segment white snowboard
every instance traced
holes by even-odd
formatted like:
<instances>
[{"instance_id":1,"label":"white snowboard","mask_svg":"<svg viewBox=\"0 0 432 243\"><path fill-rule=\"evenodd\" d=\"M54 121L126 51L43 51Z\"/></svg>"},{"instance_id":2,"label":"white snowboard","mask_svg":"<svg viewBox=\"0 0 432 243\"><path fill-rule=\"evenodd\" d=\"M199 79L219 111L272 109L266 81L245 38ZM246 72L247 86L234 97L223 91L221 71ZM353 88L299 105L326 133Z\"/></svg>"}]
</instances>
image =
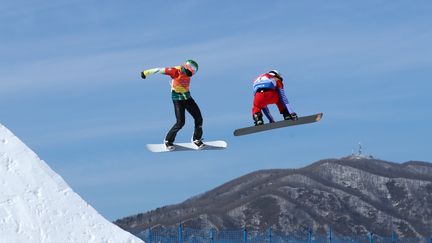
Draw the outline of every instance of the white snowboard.
<instances>
[{"instance_id":1,"label":"white snowboard","mask_svg":"<svg viewBox=\"0 0 432 243\"><path fill-rule=\"evenodd\" d=\"M218 141L204 141L205 146L203 148L199 149L196 145L191 142L187 143L174 143L175 147L175 149L171 151L167 150L165 145L163 143L161 144L147 144L146 146L149 151L154 152L171 152L182 151L186 151L213 150L219 150L224 149L228 146L226 142L221 140L216 140Z\"/></svg>"}]
</instances>

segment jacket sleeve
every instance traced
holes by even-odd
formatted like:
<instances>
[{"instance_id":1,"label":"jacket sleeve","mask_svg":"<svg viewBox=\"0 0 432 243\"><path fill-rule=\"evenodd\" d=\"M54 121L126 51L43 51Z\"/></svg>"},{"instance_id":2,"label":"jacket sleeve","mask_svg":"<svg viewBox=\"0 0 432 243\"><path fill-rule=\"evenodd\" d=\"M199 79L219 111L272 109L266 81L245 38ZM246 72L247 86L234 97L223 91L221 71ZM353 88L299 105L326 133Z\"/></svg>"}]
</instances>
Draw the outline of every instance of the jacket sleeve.
<instances>
[{"instance_id":1,"label":"jacket sleeve","mask_svg":"<svg viewBox=\"0 0 432 243\"><path fill-rule=\"evenodd\" d=\"M278 85L277 85L280 99L285 105L289 113L294 113L294 111L289 102L285 93L284 87L282 82L278 82Z\"/></svg>"},{"instance_id":2,"label":"jacket sleeve","mask_svg":"<svg viewBox=\"0 0 432 243\"><path fill-rule=\"evenodd\" d=\"M165 72L165 68L151 68L153 69L148 69L143 71L143 72L146 77L153 74L158 73L164 74Z\"/></svg>"},{"instance_id":3,"label":"jacket sleeve","mask_svg":"<svg viewBox=\"0 0 432 243\"><path fill-rule=\"evenodd\" d=\"M265 106L262 110L265 116L266 116L270 123L274 123L275 121L272 115L271 114L269 109L268 106Z\"/></svg>"}]
</instances>

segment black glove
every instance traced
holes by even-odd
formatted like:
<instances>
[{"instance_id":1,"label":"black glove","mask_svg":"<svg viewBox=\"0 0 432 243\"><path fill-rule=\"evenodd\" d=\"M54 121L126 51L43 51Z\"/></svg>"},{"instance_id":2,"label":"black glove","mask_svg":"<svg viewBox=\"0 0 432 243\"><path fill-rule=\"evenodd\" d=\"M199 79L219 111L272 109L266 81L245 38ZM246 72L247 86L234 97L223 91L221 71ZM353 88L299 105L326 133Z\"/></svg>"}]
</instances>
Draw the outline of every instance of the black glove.
<instances>
[{"instance_id":1,"label":"black glove","mask_svg":"<svg viewBox=\"0 0 432 243\"><path fill-rule=\"evenodd\" d=\"M297 119L298 121L298 117L296 113L294 112L290 114L292 120L296 121Z\"/></svg>"},{"instance_id":2,"label":"black glove","mask_svg":"<svg viewBox=\"0 0 432 243\"><path fill-rule=\"evenodd\" d=\"M144 72L141 72L141 77L142 79L146 79L146 74L145 76Z\"/></svg>"}]
</instances>

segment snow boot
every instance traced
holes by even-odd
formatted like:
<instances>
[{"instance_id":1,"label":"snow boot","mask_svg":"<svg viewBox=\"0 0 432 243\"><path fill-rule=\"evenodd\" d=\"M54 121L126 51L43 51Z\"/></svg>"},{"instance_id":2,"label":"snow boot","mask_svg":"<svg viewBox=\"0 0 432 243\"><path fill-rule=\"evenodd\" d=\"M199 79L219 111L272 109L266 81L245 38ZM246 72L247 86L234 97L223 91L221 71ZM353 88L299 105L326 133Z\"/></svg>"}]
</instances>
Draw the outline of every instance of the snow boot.
<instances>
[{"instance_id":1,"label":"snow boot","mask_svg":"<svg viewBox=\"0 0 432 243\"><path fill-rule=\"evenodd\" d=\"M282 117L283 115L284 120L298 120L297 114L295 112L291 113L287 112L289 111L285 109L282 113L281 111Z\"/></svg>"},{"instance_id":2,"label":"snow boot","mask_svg":"<svg viewBox=\"0 0 432 243\"><path fill-rule=\"evenodd\" d=\"M173 151L175 148L174 144L172 144L174 143L166 140L165 139L164 143L166 147L167 150L169 151Z\"/></svg>"},{"instance_id":3,"label":"snow boot","mask_svg":"<svg viewBox=\"0 0 432 243\"><path fill-rule=\"evenodd\" d=\"M202 141L202 139L195 139L194 141L193 139L193 143L199 148L197 149L202 149L205 145Z\"/></svg>"},{"instance_id":4,"label":"snow boot","mask_svg":"<svg viewBox=\"0 0 432 243\"><path fill-rule=\"evenodd\" d=\"M264 124L263 117L262 113L260 112L256 112L258 113L253 114L253 118L255 126L262 125Z\"/></svg>"}]
</instances>

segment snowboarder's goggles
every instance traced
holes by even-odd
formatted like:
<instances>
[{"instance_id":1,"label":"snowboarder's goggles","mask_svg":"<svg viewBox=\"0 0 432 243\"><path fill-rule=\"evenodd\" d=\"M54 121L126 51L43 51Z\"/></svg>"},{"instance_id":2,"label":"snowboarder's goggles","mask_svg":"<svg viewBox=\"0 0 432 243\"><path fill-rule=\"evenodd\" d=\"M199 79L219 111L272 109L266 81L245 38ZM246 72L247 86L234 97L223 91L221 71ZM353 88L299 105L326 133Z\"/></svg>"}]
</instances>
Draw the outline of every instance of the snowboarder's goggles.
<instances>
[{"instance_id":1,"label":"snowboarder's goggles","mask_svg":"<svg viewBox=\"0 0 432 243\"><path fill-rule=\"evenodd\" d=\"M195 74L197 70L193 66L186 63L186 65L185 63L182 67L182 72L186 74L187 76L191 76Z\"/></svg>"}]
</instances>

